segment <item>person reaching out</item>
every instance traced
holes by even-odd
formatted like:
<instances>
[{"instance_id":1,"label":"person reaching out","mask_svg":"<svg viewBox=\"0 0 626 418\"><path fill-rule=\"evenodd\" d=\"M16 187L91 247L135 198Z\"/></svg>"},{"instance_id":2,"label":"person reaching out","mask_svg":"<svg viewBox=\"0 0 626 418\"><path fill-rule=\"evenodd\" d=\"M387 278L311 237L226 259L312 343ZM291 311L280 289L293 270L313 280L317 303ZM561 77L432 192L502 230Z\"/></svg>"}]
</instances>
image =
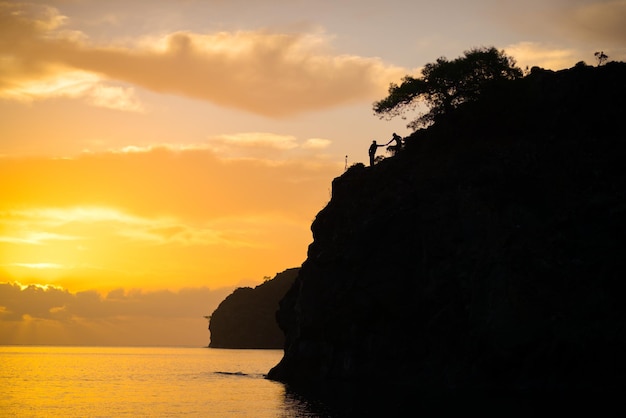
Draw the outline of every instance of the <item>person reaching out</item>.
<instances>
[{"instance_id":1,"label":"person reaching out","mask_svg":"<svg viewBox=\"0 0 626 418\"><path fill-rule=\"evenodd\" d=\"M392 152L392 155L397 155L400 151L402 148L403 143L402 142L402 137L401 137L394 132L392 138L386 145L388 145L395 140L396 144L397 145L388 146L388 150Z\"/></svg>"}]
</instances>

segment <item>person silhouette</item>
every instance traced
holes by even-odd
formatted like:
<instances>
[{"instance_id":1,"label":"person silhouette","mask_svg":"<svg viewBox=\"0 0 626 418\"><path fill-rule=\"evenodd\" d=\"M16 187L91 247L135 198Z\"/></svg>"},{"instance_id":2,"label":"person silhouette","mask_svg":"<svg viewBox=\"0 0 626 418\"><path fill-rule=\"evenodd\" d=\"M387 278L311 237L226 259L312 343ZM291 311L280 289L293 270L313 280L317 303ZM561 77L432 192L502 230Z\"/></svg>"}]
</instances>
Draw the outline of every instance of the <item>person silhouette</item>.
<instances>
[{"instance_id":1,"label":"person silhouette","mask_svg":"<svg viewBox=\"0 0 626 418\"><path fill-rule=\"evenodd\" d=\"M370 166L373 166L375 161L375 155L378 147L382 147L386 145L378 145L375 139L374 141L373 139L372 143L369 148Z\"/></svg>"},{"instance_id":2,"label":"person silhouette","mask_svg":"<svg viewBox=\"0 0 626 418\"><path fill-rule=\"evenodd\" d=\"M401 137L394 132L392 138L386 145L388 145L395 140L396 144L396 145L389 146L387 149L392 152L392 155L397 155L400 151L402 148L403 143L402 142L402 137Z\"/></svg>"}]
</instances>

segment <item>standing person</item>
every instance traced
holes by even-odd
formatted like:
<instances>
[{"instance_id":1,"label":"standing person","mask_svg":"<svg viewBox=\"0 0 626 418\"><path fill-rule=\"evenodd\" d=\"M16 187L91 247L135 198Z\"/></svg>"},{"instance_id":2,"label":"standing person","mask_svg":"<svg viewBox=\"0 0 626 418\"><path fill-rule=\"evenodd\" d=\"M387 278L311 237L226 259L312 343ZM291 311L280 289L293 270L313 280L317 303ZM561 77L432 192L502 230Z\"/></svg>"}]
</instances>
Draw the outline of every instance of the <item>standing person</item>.
<instances>
[{"instance_id":1,"label":"standing person","mask_svg":"<svg viewBox=\"0 0 626 418\"><path fill-rule=\"evenodd\" d=\"M385 145L378 145L375 139L374 141L373 139L372 143L369 148L370 166L372 166L374 165L375 157L376 152L378 147L382 147Z\"/></svg>"},{"instance_id":2,"label":"standing person","mask_svg":"<svg viewBox=\"0 0 626 418\"><path fill-rule=\"evenodd\" d=\"M393 155L397 155L400 151L402 148L402 137L401 137L394 132L392 138L386 145L388 145L395 140L396 144L397 145L388 146L390 147L387 149L391 151Z\"/></svg>"}]
</instances>

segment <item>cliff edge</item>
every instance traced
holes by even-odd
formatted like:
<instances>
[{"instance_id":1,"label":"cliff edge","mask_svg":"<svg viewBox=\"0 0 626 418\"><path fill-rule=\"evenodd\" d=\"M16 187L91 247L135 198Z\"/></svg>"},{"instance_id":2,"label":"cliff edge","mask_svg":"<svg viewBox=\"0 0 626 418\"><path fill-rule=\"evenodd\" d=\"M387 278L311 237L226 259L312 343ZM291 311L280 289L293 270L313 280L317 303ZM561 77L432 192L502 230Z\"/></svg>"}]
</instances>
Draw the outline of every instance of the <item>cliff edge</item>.
<instances>
[{"instance_id":1,"label":"cliff edge","mask_svg":"<svg viewBox=\"0 0 626 418\"><path fill-rule=\"evenodd\" d=\"M314 239L296 280L280 304L277 319L286 336L283 359L268 373L268 378L296 385L366 382L376 387L393 385L433 393L470 388L475 391L568 393L575 390L598 391L619 387L626 377L626 347L624 285L626 274L626 135L622 119L626 113L626 64L617 62L594 68L581 63L571 69L555 72L537 68L520 80L510 82L407 138L404 151L369 168L358 163L332 182L332 200L319 212L311 227Z\"/></svg>"}]
</instances>

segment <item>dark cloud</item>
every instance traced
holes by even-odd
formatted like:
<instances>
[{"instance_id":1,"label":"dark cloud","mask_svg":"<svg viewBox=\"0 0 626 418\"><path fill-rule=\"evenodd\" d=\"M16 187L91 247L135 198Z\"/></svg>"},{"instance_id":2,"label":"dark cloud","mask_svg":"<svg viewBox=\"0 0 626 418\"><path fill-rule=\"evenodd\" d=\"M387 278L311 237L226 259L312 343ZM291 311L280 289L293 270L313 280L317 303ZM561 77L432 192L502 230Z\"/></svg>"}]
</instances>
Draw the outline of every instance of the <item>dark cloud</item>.
<instances>
[{"instance_id":1,"label":"dark cloud","mask_svg":"<svg viewBox=\"0 0 626 418\"><path fill-rule=\"evenodd\" d=\"M152 319L158 321L163 319L196 318L211 314L217 306L234 288L225 288L214 290L207 288L192 288L182 289L176 292L166 290L154 291L127 291L119 289L110 292L104 296L95 291L85 291L74 293L53 287L31 286L23 287L18 284L2 283L0 287L0 321L20 321L36 319L51 320L62 322L78 320L104 320L139 317Z\"/></svg>"},{"instance_id":2,"label":"dark cloud","mask_svg":"<svg viewBox=\"0 0 626 418\"><path fill-rule=\"evenodd\" d=\"M75 297L66 291L52 287L46 288L35 286L30 286L23 289L17 284L4 283L0 285L0 320L9 321L18 321L23 320L26 316L50 319L54 317L55 313L61 311Z\"/></svg>"}]
</instances>

